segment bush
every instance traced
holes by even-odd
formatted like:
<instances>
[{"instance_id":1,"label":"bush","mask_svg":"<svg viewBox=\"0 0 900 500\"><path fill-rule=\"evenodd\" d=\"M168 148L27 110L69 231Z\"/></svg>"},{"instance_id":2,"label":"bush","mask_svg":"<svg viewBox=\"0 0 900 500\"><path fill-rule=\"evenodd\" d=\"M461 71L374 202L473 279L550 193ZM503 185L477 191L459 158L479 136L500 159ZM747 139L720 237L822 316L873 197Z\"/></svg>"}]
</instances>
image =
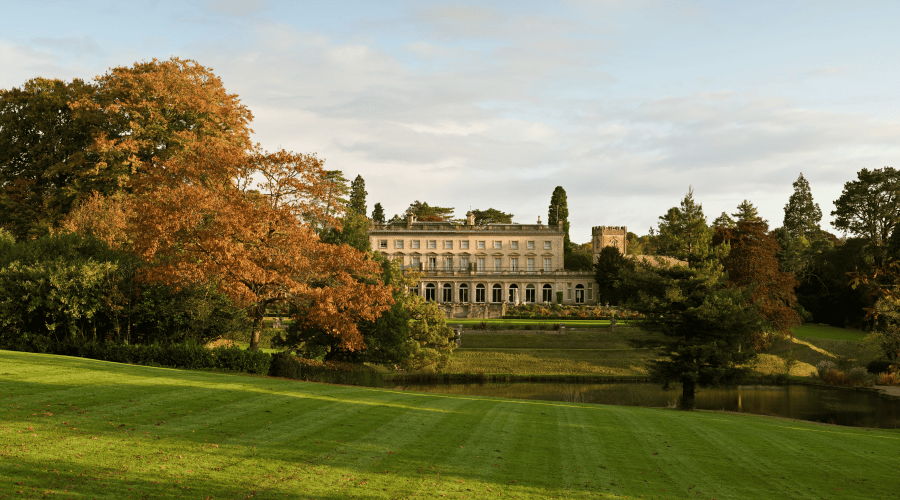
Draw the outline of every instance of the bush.
<instances>
[{"instance_id":1,"label":"bush","mask_svg":"<svg viewBox=\"0 0 900 500\"><path fill-rule=\"evenodd\" d=\"M820 378L824 378L825 374L828 372L836 369L836 364L828 360L821 360L816 366L817 373Z\"/></svg>"},{"instance_id":2,"label":"bush","mask_svg":"<svg viewBox=\"0 0 900 500\"><path fill-rule=\"evenodd\" d=\"M889 385L893 386L900 385L900 377L897 376L897 374L889 372L885 372L880 374L876 378L876 383L879 385Z\"/></svg>"},{"instance_id":3,"label":"bush","mask_svg":"<svg viewBox=\"0 0 900 500\"><path fill-rule=\"evenodd\" d=\"M827 384L840 386L845 385L849 385L850 383L849 379L845 373L841 371L834 369L829 369L822 377L822 381Z\"/></svg>"},{"instance_id":4,"label":"bush","mask_svg":"<svg viewBox=\"0 0 900 500\"><path fill-rule=\"evenodd\" d=\"M273 358L268 374L271 376L299 380L328 383L377 387L381 387L383 383L381 376L371 368L367 366L336 361L330 361L326 362L302 358L286 353L276 353Z\"/></svg>"},{"instance_id":5,"label":"bush","mask_svg":"<svg viewBox=\"0 0 900 500\"><path fill-rule=\"evenodd\" d=\"M849 381L852 385L856 385L860 386L869 385L871 382L871 378L872 378L866 368L860 367L854 367L847 373L847 377Z\"/></svg>"},{"instance_id":6,"label":"bush","mask_svg":"<svg viewBox=\"0 0 900 500\"><path fill-rule=\"evenodd\" d=\"M891 361L881 360L876 360L869 362L866 368L869 373L874 374L881 374L889 371L889 369L892 365Z\"/></svg>"}]
</instances>

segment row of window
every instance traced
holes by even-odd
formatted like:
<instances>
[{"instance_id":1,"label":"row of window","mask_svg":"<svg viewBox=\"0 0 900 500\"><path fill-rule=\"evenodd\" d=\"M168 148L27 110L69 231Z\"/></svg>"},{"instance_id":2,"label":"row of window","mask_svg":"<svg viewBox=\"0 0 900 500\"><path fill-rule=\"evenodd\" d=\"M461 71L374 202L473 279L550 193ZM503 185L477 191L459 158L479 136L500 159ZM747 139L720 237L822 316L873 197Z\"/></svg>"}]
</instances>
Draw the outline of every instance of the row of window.
<instances>
[{"instance_id":1,"label":"row of window","mask_svg":"<svg viewBox=\"0 0 900 500\"><path fill-rule=\"evenodd\" d=\"M535 303L537 290L534 284L527 285L524 290L524 297L517 295L520 293L518 285L512 283L507 290L507 302L516 302ZM584 285L580 284L573 286L570 282L567 287L567 299L572 300L574 295L574 303L583 303L587 300L593 300L593 284L589 284L586 290ZM477 284L474 291L474 303L485 303L487 289L484 284ZM469 303L469 286L465 283L460 283L457 288L459 303ZM499 284L494 284L491 289L491 302L496 303L503 302L503 287ZM441 288L441 302L453 302L453 289L451 284L445 283ZM544 284L541 289L541 302L553 302L553 287L549 284ZM435 301L437 296L437 288L434 283L428 283L424 288L424 299Z\"/></svg>"},{"instance_id":2,"label":"row of window","mask_svg":"<svg viewBox=\"0 0 900 500\"><path fill-rule=\"evenodd\" d=\"M420 256L411 256L409 264L415 269L436 270L452 271L456 269L463 270L469 270L472 263L468 256L457 256L458 268L454 268L454 256L442 256L438 262L439 257L426 257L424 269ZM522 261L517 257L508 258L508 266L504 267L504 258L494 256L491 270L499 272L504 271L537 271L535 258L529 257ZM486 257L477 257L474 262L476 271L486 271L488 262ZM552 258L544 256L542 271L552 271ZM402 266L404 264L402 254L395 257Z\"/></svg>"},{"instance_id":3,"label":"row of window","mask_svg":"<svg viewBox=\"0 0 900 500\"><path fill-rule=\"evenodd\" d=\"M454 250L454 240L442 240L443 249ZM421 240L409 240L409 249L420 249ZM438 240L425 240L428 249L437 249ZM487 240L478 240L476 243L476 249L487 249ZM491 249L503 249L503 242L499 240L493 240ZM404 249L405 240L394 240L394 249ZM462 240L458 242L459 244L459 249L470 249L469 240ZM381 239L379 242L379 249L388 249L388 239ZM519 250L519 241L509 241L509 249L515 250ZM535 249L536 241L526 241L525 249ZM543 241L543 249L548 250L552 250L552 241Z\"/></svg>"}]
</instances>

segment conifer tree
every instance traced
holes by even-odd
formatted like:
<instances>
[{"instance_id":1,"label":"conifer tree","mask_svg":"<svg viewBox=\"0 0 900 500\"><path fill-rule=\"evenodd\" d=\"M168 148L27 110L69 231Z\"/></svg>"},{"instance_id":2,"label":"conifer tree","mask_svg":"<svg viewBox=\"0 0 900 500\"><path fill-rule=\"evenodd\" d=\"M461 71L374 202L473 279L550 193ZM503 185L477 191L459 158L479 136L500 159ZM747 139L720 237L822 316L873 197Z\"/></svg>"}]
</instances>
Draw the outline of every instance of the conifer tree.
<instances>
[{"instance_id":1,"label":"conifer tree","mask_svg":"<svg viewBox=\"0 0 900 500\"><path fill-rule=\"evenodd\" d=\"M784 209L785 216L783 226L793 238L803 237L807 238L818 233L822 214L819 204L814 203L809 184L801 172L797 180L793 183L794 191Z\"/></svg>"},{"instance_id":2,"label":"conifer tree","mask_svg":"<svg viewBox=\"0 0 900 500\"><path fill-rule=\"evenodd\" d=\"M713 227L721 227L730 228L735 226L736 224L734 220L727 213L723 211L719 217L715 219L713 223Z\"/></svg>"},{"instance_id":3,"label":"conifer tree","mask_svg":"<svg viewBox=\"0 0 900 500\"><path fill-rule=\"evenodd\" d=\"M366 197L367 193L365 189L365 180L358 174L357 176L351 184L348 211L358 215L365 215L367 210L366 201Z\"/></svg>"},{"instance_id":4,"label":"conifer tree","mask_svg":"<svg viewBox=\"0 0 900 500\"><path fill-rule=\"evenodd\" d=\"M732 214L737 222L756 222L762 220L758 213L757 208L752 203L745 199L737 208L737 212Z\"/></svg>"},{"instance_id":5,"label":"conifer tree","mask_svg":"<svg viewBox=\"0 0 900 500\"><path fill-rule=\"evenodd\" d=\"M372 216L372 220L376 223L381 224L385 224L385 216L383 208L381 203L376 203L373 208Z\"/></svg>"},{"instance_id":6,"label":"conifer tree","mask_svg":"<svg viewBox=\"0 0 900 500\"><path fill-rule=\"evenodd\" d=\"M688 262L692 267L709 257L712 231L707 225L706 218L703 213L702 204L696 203L693 197L693 191L690 187L679 207L672 207L665 215L660 217L659 230L657 241L659 254L674 257Z\"/></svg>"},{"instance_id":7,"label":"conifer tree","mask_svg":"<svg viewBox=\"0 0 900 500\"><path fill-rule=\"evenodd\" d=\"M566 192L562 186L557 186L553 191L548 212L547 224L550 226L556 226L562 221L564 233L564 255L571 253L571 242L569 234L569 228L567 198Z\"/></svg>"}]
</instances>

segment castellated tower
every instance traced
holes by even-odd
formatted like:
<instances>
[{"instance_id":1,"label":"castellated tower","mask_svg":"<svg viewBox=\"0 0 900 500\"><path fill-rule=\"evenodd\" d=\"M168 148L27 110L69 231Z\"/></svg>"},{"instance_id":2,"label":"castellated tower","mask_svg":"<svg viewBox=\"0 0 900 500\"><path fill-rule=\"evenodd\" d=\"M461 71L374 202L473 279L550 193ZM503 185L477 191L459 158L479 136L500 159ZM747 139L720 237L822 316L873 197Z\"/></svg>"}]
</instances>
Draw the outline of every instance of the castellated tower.
<instances>
[{"instance_id":1,"label":"castellated tower","mask_svg":"<svg viewBox=\"0 0 900 500\"><path fill-rule=\"evenodd\" d=\"M596 226L592 228L592 244L593 262L596 263L602 248L609 246L615 247L620 251L622 255L625 255L627 250L627 230L626 226Z\"/></svg>"}]
</instances>

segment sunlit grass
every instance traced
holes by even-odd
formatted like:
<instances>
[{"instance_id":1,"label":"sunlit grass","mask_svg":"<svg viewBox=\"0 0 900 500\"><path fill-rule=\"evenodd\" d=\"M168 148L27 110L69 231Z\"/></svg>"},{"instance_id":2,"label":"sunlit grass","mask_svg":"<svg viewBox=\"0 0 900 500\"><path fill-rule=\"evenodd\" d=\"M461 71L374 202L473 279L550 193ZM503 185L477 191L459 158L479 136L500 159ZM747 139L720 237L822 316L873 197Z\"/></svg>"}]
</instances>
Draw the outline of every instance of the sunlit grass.
<instances>
[{"instance_id":1,"label":"sunlit grass","mask_svg":"<svg viewBox=\"0 0 900 500\"><path fill-rule=\"evenodd\" d=\"M868 332L852 329L843 328L820 324L814 324L808 323L794 328L793 332L796 337L801 338L807 338L811 337L825 339L853 341L863 340L868 334Z\"/></svg>"},{"instance_id":2,"label":"sunlit grass","mask_svg":"<svg viewBox=\"0 0 900 500\"><path fill-rule=\"evenodd\" d=\"M645 350L624 349L604 351L593 350L523 349L458 349L454 354L447 371L451 373L469 373L535 375L587 375L642 376L647 374L645 365L646 359L653 353Z\"/></svg>"},{"instance_id":3,"label":"sunlit grass","mask_svg":"<svg viewBox=\"0 0 900 500\"><path fill-rule=\"evenodd\" d=\"M896 495L895 471L900 432L846 428L752 416L701 412L688 413L654 409L415 393L316 384L255 377L133 366L74 358L0 351L0 450L0 498L408 498L714 498L721 499L890 498Z\"/></svg>"}]
</instances>

